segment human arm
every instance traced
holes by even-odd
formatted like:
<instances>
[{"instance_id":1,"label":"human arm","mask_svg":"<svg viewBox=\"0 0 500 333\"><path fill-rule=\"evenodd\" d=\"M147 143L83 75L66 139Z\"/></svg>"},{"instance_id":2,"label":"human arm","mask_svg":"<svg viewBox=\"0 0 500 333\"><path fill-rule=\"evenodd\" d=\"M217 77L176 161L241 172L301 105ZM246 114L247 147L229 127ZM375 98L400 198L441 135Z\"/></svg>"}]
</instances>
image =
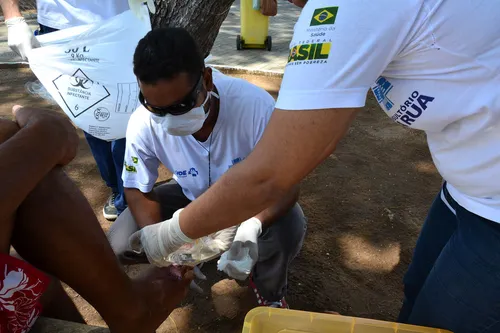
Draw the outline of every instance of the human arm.
<instances>
[{"instance_id":1,"label":"human arm","mask_svg":"<svg viewBox=\"0 0 500 333\"><path fill-rule=\"evenodd\" d=\"M7 20L14 17L20 17L22 16L20 12L19 4L19 0L0 0L0 6L4 15L5 20Z\"/></svg>"},{"instance_id":2,"label":"human arm","mask_svg":"<svg viewBox=\"0 0 500 333\"><path fill-rule=\"evenodd\" d=\"M26 197L35 187L45 175L57 165L64 165L70 162L76 154L79 139L73 126L64 116L48 111L32 108L23 108L16 106L13 110L19 129L10 139L0 145L0 160L4 162L0 163L0 183L2 187L0 194L0 210L4 215L13 214Z\"/></svg>"},{"instance_id":3,"label":"human arm","mask_svg":"<svg viewBox=\"0 0 500 333\"><path fill-rule=\"evenodd\" d=\"M346 0L310 2L305 6L295 27L288 64L286 68L276 108L262 138L251 154L243 161L230 170L213 186L194 202L186 207L180 215L181 230L190 238L197 238L216 229L226 227L235 221L243 221L276 200L301 180L332 152L345 133L360 107L364 106L366 95L371 86L398 54L403 53L420 5L416 3L401 3L397 5L388 0L378 2L362 1L354 3ZM378 24L373 24L373 17L377 17ZM317 34L318 38L311 38L311 34ZM404 16L410 12L415 16Z\"/></svg>"},{"instance_id":4,"label":"human arm","mask_svg":"<svg viewBox=\"0 0 500 333\"><path fill-rule=\"evenodd\" d=\"M233 167L224 175L206 192L185 208L180 215L180 228L190 238L195 239L235 224L235 221L244 221L255 212L265 210L270 204L275 205L279 199L283 197L325 158L331 154L354 118L357 111L353 109L293 111L276 110L273 114L262 139L247 158ZM224 212L213 206L214 200L223 206ZM190 221L200 221L196 225Z\"/></svg>"},{"instance_id":5,"label":"human arm","mask_svg":"<svg viewBox=\"0 0 500 333\"><path fill-rule=\"evenodd\" d=\"M166 253L173 251L181 245L178 240L184 237L188 239L197 238L246 220L274 203L332 153L340 140L345 134L357 111L364 106L368 90L394 59L410 52L406 47L416 33L411 29L417 29L414 24L422 5L420 1L395 3L390 0L370 1L327 0L320 2L307 2L296 25L290 51L289 62L286 68L276 108L262 138L250 155L243 161L232 168L207 191L184 209L176 218L165 222L171 230L176 230L175 240L166 233L160 236L162 251ZM148 237L141 237L141 243L149 245ZM378 20L377 24L372 23L375 16ZM319 34L318 38L311 38L313 34Z\"/></svg>"},{"instance_id":6,"label":"human arm","mask_svg":"<svg viewBox=\"0 0 500 333\"><path fill-rule=\"evenodd\" d=\"M300 186L296 185L274 204L254 216L261 222L263 226L267 226L271 224L286 213L299 199L299 187Z\"/></svg>"},{"instance_id":7,"label":"human arm","mask_svg":"<svg viewBox=\"0 0 500 333\"><path fill-rule=\"evenodd\" d=\"M161 222L161 208L157 198L154 191L144 193L137 189L133 188L125 188L124 190L128 206L134 218L137 225L141 228L156 223Z\"/></svg>"},{"instance_id":8,"label":"human arm","mask_svg":"<svg viewBox=\"0 0 500 333\"><path fill-rule=\"evenodd\" d=\"M1 7L5 17L5 21L8 31L8 44L11 49L20 56L23 60L27 60L31 49L41 46L30 28L21 14L19 8L18 0L0 0Z\"/></svg>"},{"instance_id":9,"label":"human arm","mask_svg":"<svg viewBox=\"0 0 500 333\"><path fill-rule=\"evenodd\" d=\"M124 191L128 206L138 226L141 228L161 221L161 208L153 188L158 178L158 168L160 163L154 151L150 147L154 147L154 134L149 126L144 114L145 110L138 110L132 116L127 127L126 140L126 144L122 176L124 187Z\"/></svg>"}]
</instances>

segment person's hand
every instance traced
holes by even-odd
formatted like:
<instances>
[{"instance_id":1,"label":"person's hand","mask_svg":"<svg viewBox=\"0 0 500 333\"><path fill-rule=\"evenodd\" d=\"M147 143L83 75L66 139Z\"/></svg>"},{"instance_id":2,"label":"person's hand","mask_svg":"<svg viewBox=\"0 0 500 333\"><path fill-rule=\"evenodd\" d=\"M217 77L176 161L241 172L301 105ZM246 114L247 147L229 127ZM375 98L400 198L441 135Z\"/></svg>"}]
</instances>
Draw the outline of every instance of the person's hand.
<instances>
[{"instance_id":1,"label":"person's hand","mask_svg":"<svg viewBox=\"0 0 500 333\"><path fill-rule=\"evenodd\" d=\"M179 215L182 209L180 209L174 213L171 219L145 227L131 235L129 239L130 246L132 250L138 253L145 253L150 263L159 267L164 267L172 264L166 259L184 244L193 242L193 240L187 237L180 228L179 221Z\"/></svg>"},{"instance_id":2,"label":"person's hand","mask_svg":"<svg viewBox=\"0 0 500 333\"><path fill-rule=\"evenodd\" d=\"M16 122L21 129L26 128L30 128L40 132L40 140L48 140L48 149L56 149L59 155L56 164L63 166L72 161L76 155L78 147L79 139L75 128L71 123L68 118L53 111L15 105L12 109Z\"/></svg>"},{"instance_id":3,"label":"person's hand","mask_svg":"<svg viewBox=\"0 0 500 333\"><path fill-rule=\"evenodd\" d=\"M129 6L131 10L138 18L142 20L144 17L144 15L142 15L142 7L145 1L147 4L147 6L149 10L152 14L156 14L156 10L155 5L153 0L128 0Z\"/></svg>"},{"instance_id":4,"label":"person's hand","mask_svg":"<svg viewBox=\"0 0 500 333\"><path fill-rule=\"evenodd\" d=\"M258 238L262 231L262 224L260 220L254 217L244 222L243 222L237 230L236 235L230 249L227 252L223 253L219 262L218 268L223 271L231 277L240 280L245 280L250 273L258 258Z\"/></svg>"},{"instance_id":5,"label":"person's hand","mask_svg":"<svg viewBox=\"0 0 500 333\"><path fill-rule=\"evenodd\" d=\"M5 23L7 27L8 31L8 46L24 60L28 60L29 53L32 49L40 46L39 42L34 35L31 29L28 25L23 17L15 17L6 20Z\"/></svg>"}]
</instances>

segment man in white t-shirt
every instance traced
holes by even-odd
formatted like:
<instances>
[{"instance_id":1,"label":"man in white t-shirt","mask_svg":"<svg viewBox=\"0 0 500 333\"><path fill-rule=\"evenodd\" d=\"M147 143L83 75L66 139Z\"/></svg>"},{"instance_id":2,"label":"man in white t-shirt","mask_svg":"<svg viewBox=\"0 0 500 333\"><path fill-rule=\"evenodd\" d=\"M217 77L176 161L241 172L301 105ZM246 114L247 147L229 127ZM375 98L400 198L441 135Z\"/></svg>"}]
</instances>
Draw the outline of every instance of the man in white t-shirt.
<instances>
[{"instance_id":1,"label":"man in white t-shirt","mask_svg":"<svg viewBox=\"0 0 500 333\"><path fill-rule=\"evenodd\" d=\"M65 0L37 0L37 17L40 27L36 34L44 34L81 25L90 24L111 18L129 9L138 12L145 0L119 0L107 1ZM125 139L116 140L111 142L102 140L84 132L85 136L90 147L102 178L112 192L103 207L103 216L109 220L114 220L126 207L121 176L124 161ZM39 46L37 39L19 11L19 0L0 0L0 4L5 17L5 22L8 28L8 44L23 60L27 60L30 50ZM154 13L154 5L152 0L148 0L148 8Z\"/></svg>"},{"instance_id":2,"label":"man in white t-shirt","mask_svg":"<svg viewBox=\"0 0 500 333\"><path fill-rule=\"evenodd\" d=\"M117 220L110 229L108 237L113 248L121 260L127 262L140 260L129 247L129 237L140 228L171 218L174 213L199 197L228 170L246 158L260 139L274 108L275 101L266 91L241 79L232 78L206 67L196 43L186 30L178 28L166 28L150 31L138 44L134 57L134 72L138 79L141 90L140 100L143 105L130 118L126 136L127 142L123 180L129 208ZM302 211L297 202L299 190L291 189L280 194L277 203L268 207L252 217L233 224L241 224L234 237L234 242L227 242L223 258L228 264L223 270L234 278L246 279L250 272L240 269L239 264L250 264L251 274L249 283L257 297L258 304L279 307L286 307L285 295L286 291L288 266L300 250L305 232L306 222ZM160 163L172 171L176 182L155 187ZM162 260L153 263L159 265L166 262ZM250 260L244 261L247 252Z\"/></svg>"},{"instance_id":3,"label":"man in white t-shirt","mask_svg":"<svg viewBox=\"0 0 500 333\"><path fill-rule=\"evenodd\" d=\"M399 321L444 328L457 333L481 332L491 333L500 331L500 34L500 1L440 0L375 1L313 0L307 2L296 25L287 66L275 111L261 140L247 159L232 169L201 197L169 221L145 228L132 237L140 242L146 253L156 256L158 246L166 256L184 243L180 240L194 239L227 227L250 216L272 202L276 194L286 191L301 180L334 150L360 108L364 106L367 92L372 89L383 110L397 123L426 132L430 151L436 166L446 182L433 204L418 240L413 259L405 278L405 300ZM168 230L176 232L161 235L159 245L149 236L154 230Z\"/></svg>"}]
</instances>

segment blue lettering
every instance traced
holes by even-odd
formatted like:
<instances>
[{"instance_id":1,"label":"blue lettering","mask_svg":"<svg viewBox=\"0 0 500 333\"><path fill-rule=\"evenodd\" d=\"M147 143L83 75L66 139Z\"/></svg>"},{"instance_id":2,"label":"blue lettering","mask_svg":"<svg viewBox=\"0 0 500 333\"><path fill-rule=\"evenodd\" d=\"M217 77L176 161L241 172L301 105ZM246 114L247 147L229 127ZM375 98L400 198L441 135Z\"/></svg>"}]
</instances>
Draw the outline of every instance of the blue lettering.
<instances>
[{"instance_id":1,"label":"blue lettering","mask_svg":"<svg viewBox=\"0 0 500 333\"><path fill-rule=\"evenodd\" d=\"M411 113L409 109L406 113L406 115L412 116L410 117L414 118L419 118L422 113L422 109L421 109L417 106L414 103L413 105L412 103L411 108L418 112L415 114Z\"/></svg>"},{"instance_id":2,"label":"blue lettering","mask_svg":"<svg viewBox=\"0 0 500 333\"><path fill-rule=\"evenodd\" d=\"M411 118L406 114L402 116L399 120L408 125L409 126L411 126L411 122L412 123L416 120Z\"/></svg>"},{"instance_id":3,"label":"blue lettering","mask_svg":"<svg viewBox=\"0 0 500 333\"><path fill-rule=\"evenodd\" d=\"M424 95L420 95L418 91L414 91L411 95L400 107L396 114L392 115L392 119L409 126L418 118L422 115L423 111L427 109L427 104L436 98Z\"/></svg>"},{"instance_id":4,"label":"blue lettering","mask_svg":"<svg viewBox=\"0 0 500 333\"><path fill-rule=\"evenodd\" d=\"M417 99L418 102L420 106L423 110L426 110L427 108L426 104L433 101L436 98L424 95L420 95Z\"/></svg>"},{"instance_id":5,"label":"blue lettering","mask_svg":"<svg viewBox=\"0 0 500 333\"><path fill-rule=\"evenodd\" d=\"M181 170L183 171L176 171L175 174L179 177L186 177L187 175L187 171L185 170Z\"/></svg>"}]
</instances>

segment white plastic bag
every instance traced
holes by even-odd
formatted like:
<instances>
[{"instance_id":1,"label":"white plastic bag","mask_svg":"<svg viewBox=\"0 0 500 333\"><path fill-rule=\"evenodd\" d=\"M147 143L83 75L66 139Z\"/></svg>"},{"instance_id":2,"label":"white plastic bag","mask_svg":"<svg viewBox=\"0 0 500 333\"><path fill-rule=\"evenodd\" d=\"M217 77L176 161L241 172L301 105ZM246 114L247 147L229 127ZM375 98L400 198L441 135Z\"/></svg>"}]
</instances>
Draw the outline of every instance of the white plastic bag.
<instances>
[{"instance_id":1,"label":"white plastic bag","mask_svg":"<svg viewBox=\"0 0 500 333\"><path fill-rule=\"evenodd\" d=\"M216 257L220 255L221 251L219 248L218 244L211 236L207 236L196 240L193 243L184 245L176 251L168 256L166 260L174 264L180 265L193 266L197 265L204 262L209 261Z\"/></svg>"},{"instance_id":2,"label":"white plastic bag","mask_svg":"<svg viewBox=\"0 0 500 333\"><path fill-rule=\"evenodd\" d=\"M29 66L43 85L76 126L95 137L110 141L125 137L127 124L131 114L137 109L139 88L133 69L133 54L139 41L151 28L147 8L143 6L145 18L141 20L130 10L107 20L94 24L70 28L39 36L38 37L41 47L32 50L29 56Z\"/></svg>"},{"instance_id":3,"label":"white plastic bag","mask_svg":"<svg viewBox=\"0 0 500 333\"><path fill-rule=\"evenodd\" d=\"M196 240L192 243L184 245L176 251L169 255L166 259L168 261L175 264L192 266L209 261L220 256L223 253L229 249L234 239L238 226L233 226Z\"/></svg>"}]
</instances>

